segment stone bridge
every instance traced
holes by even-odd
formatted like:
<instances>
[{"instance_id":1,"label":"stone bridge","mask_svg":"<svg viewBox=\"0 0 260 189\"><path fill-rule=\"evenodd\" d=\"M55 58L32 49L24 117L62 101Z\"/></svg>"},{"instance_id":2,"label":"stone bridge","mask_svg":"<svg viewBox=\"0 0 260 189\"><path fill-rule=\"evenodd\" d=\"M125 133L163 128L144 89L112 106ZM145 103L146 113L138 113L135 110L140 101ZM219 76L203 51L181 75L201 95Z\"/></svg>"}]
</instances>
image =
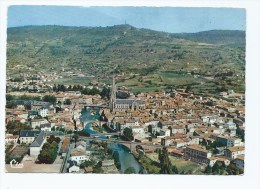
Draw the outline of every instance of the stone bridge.
<instances>
[{"instance_id":1,"label":"stone bridge","mask_svg":"<svg viewBox=\"0 0 260 189\"><path fill-rule=\"evenodd\" d=\"M130 149L131 152L135 152L139 150L141 150L145 152L151 151L155 151L156 149L160 149L164 146L160 145L158 145L147 143L133 142L129 141L115 140L110 139L94 138L85 137L81 137L78 139L86 140L91 141L89 140L100 141L104 141L111 144L121 144L125 146Z\"/></svg>"}]
</instances>

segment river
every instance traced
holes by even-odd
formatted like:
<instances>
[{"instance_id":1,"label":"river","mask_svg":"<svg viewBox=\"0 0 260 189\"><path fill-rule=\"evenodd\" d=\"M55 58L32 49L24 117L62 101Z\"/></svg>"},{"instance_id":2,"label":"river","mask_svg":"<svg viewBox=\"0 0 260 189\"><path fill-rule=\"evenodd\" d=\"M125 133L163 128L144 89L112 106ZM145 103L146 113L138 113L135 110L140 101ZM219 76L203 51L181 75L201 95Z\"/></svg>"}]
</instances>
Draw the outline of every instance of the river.
<instances>
[{"instance_id":1,"label":"river","mask_svg":"<svg viewBox=\"0 0 260 189\"><path fill-rule=\"evenodd\" d=\"M120 144L109 144L111 145L107 145L113 150L113 152L117 151L119 155L119 159L121 166L121 170L119 170L123 173L128 167L132 167L135 169L136 173L139 173L142 169L140 165L136 160L133 155L134 154L131 154L129 149L125 146ZM99 108L94 108L96 109L85 109L82 111L81 120L82 121L87 121L87 123L85 126L85 132L90 133L88 134L93 134L97 133L97 132L91 129L91 122L94 121L99 118L100 114L99 113ZM99 136L102 138L106 138L106 136Z\"/></svg>"}]
</instances>

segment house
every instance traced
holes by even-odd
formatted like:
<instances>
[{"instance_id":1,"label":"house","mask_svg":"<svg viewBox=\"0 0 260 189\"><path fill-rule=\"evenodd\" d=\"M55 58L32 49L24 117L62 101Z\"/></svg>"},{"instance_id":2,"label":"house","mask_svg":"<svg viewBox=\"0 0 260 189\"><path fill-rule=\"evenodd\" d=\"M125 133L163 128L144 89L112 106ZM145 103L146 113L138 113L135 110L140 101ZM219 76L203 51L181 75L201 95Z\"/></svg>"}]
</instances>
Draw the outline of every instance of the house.
<instances>
[{"instance_id":1,"label":"house","mask_svg":"<svg viewBox=\"0 0 260 189\"><path fill-rule=\"evenodd\" d=\"M80 170L79 166L77 166L77 162L75 161L71 161L69 165L69 169L68 167L69 173L78 173Z\"/></svg>"},{"instance_id":2,"label":"house","mask_svg":"<svg viewBox=\"0 0 260 189\"><path fill-rule=\"evenodd\" d=\"M62 142L62 145L60 149L59 154L63 157L67 156L66 155L69 150L70 142L70 138L66 137L65 137Z\"/></svg>"},{"instance_id":3,"label":"house","mask_svg":"<svg viewBox=\"0 0 260 189\"><path fill-rule=\"evenodd\" d=\"M23 130L25 131L20 131L20 133L19 137L20 143L28 144L32 143L35 139L41 132L42 131L31 131Z\"/></svg>"},{"instance_id":4,"label":"house","mask_svg":"<svg viewBox=\"0 0 260 189\"><path fill-rule=\"evenodd\" d=\"M217 137L216 135L215 140L222 143L229 148L229 147L238 146L243 146L243 144L242 139L234 137L218 136Z\"/></svg>"},{"instance_id":5,"label":"house","mask_svg":"<svg viewBox=\"0 0 260 189\"><path fill-rule=\"evenodd\" d=\"M42 117L47 117L48 115L48 113L49 109L45 107L41 107L38 111L38 114Z\"/></svg>"},{"instance_id":6,"label":"house","mask_svg":"<svg viewBox=\"0 0 260 189\"><path fill-rule=\"evenodd\" d=\"M22 123L25 123L27 121L25 119L20 117L16 117L14 120L14 121Z\"/></svg>"},{"instance_id":7,"label":"house","mask_svg":"<svg viewBox=\"0 0 260 189\"><path fill-rule=\"evenodd\" d=\"M132 130L133 133L144 134L144 128L140 126L134 126L133 125Z\"/></svg>"},{"instance_id":8,"label":"house","mask_svg":"<svg viewBox=\"0 0 260 189\"><path fill-rule=\"evenodd\" d=\"M85 161L90 159L88 158L90 157L86 156L86 151L84 149L78 148L74 148L73 150L72 148L70 160L73 161L75 161L79 164L83 163Z\"/></svg>"},{"instance_id":9,"label":"house","mask_svg":"<svg viewBox=\"0 0 260 189\"><path fill-rule=\"evenodd\" d=\"M41 131L37 137L35 139L30 145L30 155L33 156L37 156L39 155L43 145L46 141L46 139L44 131Z\"/></svg>"},{"instance_id":10,"label":"house","mask_svg":"<svg viewBox=\"0 0 260 189\"><path fill-rule=\"evenodd\" d=\"M64 103L66 99L65 100L65 95L63 94L58 94L56 97L56 103L64 104Z\"/></svg>"},{"instance_id":11,"label":"house","mask_svg":"<svg viewBox=\"0 0 260 189\"><path fill-rule=\"evenodd\" d=\"M168 148L167 151L168 149L168 153L170 156L179 157L177 158L182 158L184 154L181 150L178 150L174 148Z\"/></svg>"},{"instance_id":12,"label":"house","mask_svg":"<svg viewBox=\"0 0 260 189\"><path fill-rule=\"evenodd\" d=\"M38 116L38 111L37 111L32 110L28 111L28 118L33 119Z\"/></svg>"},{"instance_id":13,"label":"house","mask_svg":"<svg viewBox=\"0 0 260 189\"><path fill-rule=\"evenodd\" d=\"M164 129L161 129L159 133L160 133L160 136L170 136L171 134L171 130L166 128L162 128Z\"/></svg>"},{"instance_id":14,"label":"house","mask_svg":"<svg viewBox=\"0 0 260 189\"><path fill-rule=\"evenodd\" d=\"M114 165L114 160L106 160L102 161L102 167L106 167Z\"/></svg>"},{"instance_id":15,"label":"house","mask_svg":"<svg viewBox=\"0 0 260 189\"><path fill-rule=\"evenodd\" d=\"M31 104L31 110L35 111L39 111L39 109L41 109L43 107L49 107L50 106L49 102L37 101L32 101Z\"/></svg>"},{"instance_id":16,"label":"house","mask_svg":"<svg viewBox=\"0 0 260 189\"><path fill-rule=\"evenodd\" d=\"M31 128L34 129L37 127L40 127L41 124L44 124L49 123L48 120L44 119L33 119L35 120L31 120Z\"/></svg>"},{"instance_id":17,"label":"house","mask_svg":"<svg viewBox=\"0 0 260 189\"><path fill-rule=\"evenodd\" d=\"M19 135L6 134L5 139L5 143L8 144L13 143L17 143L19 138Z\"/></svg>"},{"instance_id":18,"label":"house","mask_svg":"<svg viewBox=\"0 0 260 189\"><path fill-rule=\"evenodd\" d=\"M175 125L177 126L173 126L172 129L172 134L179 133L184 133L185 134L186 133L186 129L185 126L179 125Z\"/></svg>"},{"instance_id":19,"label":"house","mask_svg":"<svg viewBox=\"0 0 260 189\"><path fill-rule=\"evenodd\" d=\"M49 123L44 123L46 124L41 124L40 127L41 130L44 131L51 131L51 124Z\"/></svg>"},{"instance_id":20,"label":"house","mask_svg":"<svg viewBox=\"0 0 260 189\"><path fill-rule=\"evenodd\" d=\"M237 157L234 161L234 162L239 169L244 169L244 154L242 155L243 154L237 156Z\"/></svg>"},{"instance_id":21,"label":"house","mask_svg":"<svg viewBox=\"0 0 260 189\"><path fill-rule=\"evenodd\" d=\"M230 163L230 160L226 159L228 158L222 157L212 157L208 158L208 163L212 168L216 162L221 162L225 164L227 167Z\"/></svg>"},{"instance_id":22,"label":"house","mask_svg":"<svg viewBox=\"0 0 260 189\"><path fill-rule=\"evenodd\" d=\"M243 146L233 146L235 147L231 147L225 150L225 153L224 151L225 156L231 159L235 159L239 156L237 155L243 155L245 151L245 147Z\"/></svg>"},{"instance_id":23,"label":"house","mask_svg":"<svg viewBox=\"0 0 260 189\"><path fill-rule=\"evenodd\" d=\"M184 150L184 158L187 159L191 160L191 161L199 163L206 164L208 163L208 158L212 157L211 156L211 153L207 150L202 147L203 146L197 145L189 145L191 146L187 146Z\"/></svg>"}]
</instances>

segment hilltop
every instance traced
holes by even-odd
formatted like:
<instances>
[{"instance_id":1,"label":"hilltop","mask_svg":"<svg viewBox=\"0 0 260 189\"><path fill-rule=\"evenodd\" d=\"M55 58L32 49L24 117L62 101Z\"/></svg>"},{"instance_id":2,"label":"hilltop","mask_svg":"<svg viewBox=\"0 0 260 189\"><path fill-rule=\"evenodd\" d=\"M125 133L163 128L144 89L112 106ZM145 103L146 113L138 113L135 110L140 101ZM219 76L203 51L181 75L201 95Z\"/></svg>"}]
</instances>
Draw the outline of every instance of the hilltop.
<instances>
[{"instance_id":1,"label":"hilltop","mask_svg":"<svg viewBox=\"0 0 260 189\"><path fill-rule=\"evenodd\" d=\"M54 82L78 83L83 84L82 79L66 78L68 72L85 75L84 84L96 79L109 84L111 73L116 73L122 76L118 79L118 85L124 85L133 91L144 90L155 90L164 88L169 85L180 86L189 86L198 92L206 90L212 92L231 88L244 93L245 51L245 32L241 31L224 31L218 30L203 32L192 34L174 34L155 31L147 29L141 29L128 25L119 25L108 27L75 27L53 26L31 26L12 28L8 28L7 63L7 67L8 77L17 77L21 73L54 72L59 73L64 76L63 79Z\"/></svg>"}]
</instances>

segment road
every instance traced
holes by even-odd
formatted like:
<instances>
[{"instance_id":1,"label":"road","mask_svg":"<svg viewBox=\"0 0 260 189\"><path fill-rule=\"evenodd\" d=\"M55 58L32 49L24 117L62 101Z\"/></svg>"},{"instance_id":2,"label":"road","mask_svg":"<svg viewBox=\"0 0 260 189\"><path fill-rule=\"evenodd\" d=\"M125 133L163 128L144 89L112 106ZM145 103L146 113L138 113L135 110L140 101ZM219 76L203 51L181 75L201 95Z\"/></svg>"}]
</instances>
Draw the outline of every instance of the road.
<instances>
[{"instance_id":1,"label":"road","mask_svg":"<svg viewBox=\"0 0 260 189\"><path fill-rule=\"evenodd\" d=\"M81 139L90 140L105 141L109 142L110 143L128 144L132 144L139 145L147 146L160 147L164 147L161 145L152 144L148 144L137 142L126 141L120 140L115 140L107 139L97 138L83 137L79 137L79 141Z\"/></svg>"},{"instance_id":2,"label":"road","mask_svg":"<svg viewBox=\"0 0 260 189\"><path fill-rule=\"evenodd\" d=\"M64 160L62 166L61 173L67 173L67 164L69 160L71 152L71 150L75 147L75 143L73 142L74 143L70 143L69 149L65 157L64 156Z\"/></svg>"}]
</instances>

